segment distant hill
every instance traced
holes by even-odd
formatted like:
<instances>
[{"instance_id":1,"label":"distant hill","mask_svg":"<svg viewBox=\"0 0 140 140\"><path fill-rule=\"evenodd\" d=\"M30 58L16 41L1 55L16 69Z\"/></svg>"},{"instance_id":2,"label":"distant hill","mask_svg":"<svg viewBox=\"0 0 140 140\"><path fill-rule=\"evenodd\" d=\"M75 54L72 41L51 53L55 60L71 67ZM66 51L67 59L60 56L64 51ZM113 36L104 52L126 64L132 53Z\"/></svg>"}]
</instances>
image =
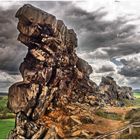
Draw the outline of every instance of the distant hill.
<instances>
[{"instance_id":1,"label":"distant hill","mask_svg":"<svg viewBox=\"0 0 140 140\"><path fill-rule=\"evenodd\" d=\"M132 91L136 92L140 92L140 89L135 89Z\"/></svg>"},{"instance_id":2,"label":"distant hill","mask_svg":"<svg viewBox=\"0 0 140 140\"><path fill-rule=\"evenodd\" d=\"M9 94L6 92L0 92L0 96L7 96Z\"/></svg>"}]
</instances>

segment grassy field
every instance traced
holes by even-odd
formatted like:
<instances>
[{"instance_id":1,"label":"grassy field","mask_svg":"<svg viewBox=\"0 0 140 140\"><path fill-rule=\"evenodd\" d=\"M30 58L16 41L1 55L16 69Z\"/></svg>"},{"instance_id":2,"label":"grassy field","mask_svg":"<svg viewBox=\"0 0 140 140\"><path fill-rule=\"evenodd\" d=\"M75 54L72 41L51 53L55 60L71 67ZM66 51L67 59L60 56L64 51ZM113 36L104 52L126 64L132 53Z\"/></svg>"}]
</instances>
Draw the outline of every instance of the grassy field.
<instances>
[{"instance_id":1,"label":"grassy field","mask_svg":"<svg viewBox=\"0 0 140 140\"><path fill-rule=\"evenodd\" d=\"M14 119L0 119L0 139L6 139L11 129L13 129L15 124L14 121Z\"/></svg>"},{"instance_id":2,"label":"grassy field","mask_svg":"<svg viewBox=\"0 0 140 140\"><path fill-rule=\"evenodd\" d=\"M134 95L134 97L139 98L140 98L140 92L135 92Z\"/></svg>"},{"instance_id":3,"label":"grassy field","mask_svg":"<svg viewBox=\"0 0 140 140\"><path fill-rule=\"evenodd\" d=\"M14 117L13 119L14 115L14 114L10 112L10 111L7 107L7 100L8 100L7 96L2 96L4 97L0 97L0 139L6 139L10 130L14 128ZM3 119L4 118L6 119Z\"/></svg>"},{"instance_id":4,"label":"grassy field","mask_svg":"<svg viewBox=\"0 0 140 140\"><path fill-rule=\"evenodd\" d=\"M134 96L136 99L132 102L134 102L134 106L138 107L139 109L140 107L140 92L136 92L135 94L134 92Z\"/></svg>"}]
</instances>

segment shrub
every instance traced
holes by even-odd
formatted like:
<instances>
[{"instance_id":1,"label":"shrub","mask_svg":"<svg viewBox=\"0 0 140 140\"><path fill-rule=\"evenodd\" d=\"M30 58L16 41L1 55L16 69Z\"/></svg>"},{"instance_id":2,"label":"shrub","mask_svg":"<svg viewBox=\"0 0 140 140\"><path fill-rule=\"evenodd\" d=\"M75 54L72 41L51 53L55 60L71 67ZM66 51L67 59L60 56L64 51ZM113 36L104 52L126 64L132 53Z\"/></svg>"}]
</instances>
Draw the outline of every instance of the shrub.
<instances>
[{"instance_id":1,"label":"shrub","mask_svg":"<svg viewBox=\"0 0 140 140\"><path fill-rule=\"evenodd\" d=\"M97 112L96 110L96 115L109 119L116 120L121 120L122 119L122 115L116 114L118 113L111 112L107 112L103 110L98 110Z\"/></svg>"},{"instance_id":2,"label":"shrub","mask_svg":"<svg viewBox=\"0 0 140 140\"><path fill-rule=\"evenodd\" d=\"M8 97L6 96L2 97L0 97L0 119L11 118L15 117L14 116L13 112L12 114L11 112L7 107L7 105Z\"/></svg>"},{"instance_id":3,"label":"shrub","mask_svg":"<svg viewBox=\"0 0 140 140\"><path fill-rule=\"evenodd\" d=\"M125 119L130 121L132 124L132 122L136 122L140 121L140 108L136 109L133 109L128 112L125 117Z\"/></svg>"},{"instance_id":4,"label":"shrub","mask_svg":"<svg viewBox=\"0 0 140 140\"><path fill-rule=\"evenodd\" d=\"M127 134L125 133L126 134L121 134L119 138L120 139L140 139L140 128L134 128L132 132L132 134Z\"/></svg>"}]
</instances>

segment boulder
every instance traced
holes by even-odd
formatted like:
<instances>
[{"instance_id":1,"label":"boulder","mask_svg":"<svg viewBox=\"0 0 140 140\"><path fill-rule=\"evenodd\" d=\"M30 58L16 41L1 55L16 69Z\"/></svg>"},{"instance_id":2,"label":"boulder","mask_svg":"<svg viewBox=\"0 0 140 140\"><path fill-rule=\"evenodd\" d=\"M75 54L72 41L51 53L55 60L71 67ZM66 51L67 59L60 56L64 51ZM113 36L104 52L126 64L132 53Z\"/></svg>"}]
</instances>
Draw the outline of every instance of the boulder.
<instances>
[{"instance_id":1,"label":"boulder","mask_svg":"<svg viewBox=\"0 0 140 140\"><path fill-rule=\"evenodd\" d=\"M14 84L9 88L8 101L8 105L9 109L11 109L14 113L18 113L18 112L22 111L26 113L30 107L31 109L35 104L37 95L39 90L39 86L35 84L26 83L22 82L19 82Z\"/></svg>"}]
</instances>

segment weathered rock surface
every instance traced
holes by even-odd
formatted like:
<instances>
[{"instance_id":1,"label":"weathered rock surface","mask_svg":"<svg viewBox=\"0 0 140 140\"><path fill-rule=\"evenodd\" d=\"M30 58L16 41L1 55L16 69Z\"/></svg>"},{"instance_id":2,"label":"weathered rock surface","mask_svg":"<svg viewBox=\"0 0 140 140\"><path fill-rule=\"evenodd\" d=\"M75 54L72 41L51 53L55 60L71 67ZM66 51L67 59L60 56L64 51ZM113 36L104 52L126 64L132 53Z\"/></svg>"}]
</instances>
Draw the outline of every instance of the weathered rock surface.
<instances>
[{"instance_id":1,"label":"weathered rock surface","mask_svg":"<svg viewBox=\"0 0 140 140\"><path fill-rule=\"evenodd\" d=\"M132 100L134 99L133 94L132 88L130 87L120 87L112 77L106 76L108 77L102 77L102 80L99 86L99 90L100 94L104 95L104 100L106 104L108 104L118 106L123 106L125 105L123 101L123 99L127 99Z\"/></svg>"},{"instance_id":2,"label":"weathered rock surface","mask_svg":"<svg viewBox=\"0 0 140 140\"><path fill-rule=\"evenodd\" d=\"M18 82L20 83L17 83L13 85L9 88L9 92L8 99L9 99L8 106L14 113L17 113L21 111L26 112L27 112L28 109L32 107L33 107L36 102L35 99L36 101L36 97L39 91L39 86L35 84L29 84L22 82Z\"/></svg>"},{"instance_id":3,"label":"weathered rock surface","mask_svg":"<svg viewBox=\"0 0 140 140\"><path fill-rule=\"evenodd\" d=\"M21 64L19 69L23 78L23 82L16 83L9 88L8 106L16 115L16 123L15 128L8 137L14 139L26 138L39 139L43 138L47 139L52 138L93 138L95 134L91 131L87 131L83 126L90 123L95 123L91 113L98 107L104 104L110 103L110 99L131 98L131 89L126 87L122 88L116 85L115 81L109 77L103 78L99 88L94 82L89 79L89 76L92 72L92 67L84 60L78 57L75 50L77 46L77 38L74 30L67 28L63 21L57 19L52 15L30 5L25 5L17 11L16 16L19 20L18 27L19 32L18 40L20 41L28 47L28 52L24 60Z\"/></svg>"}]
</instances>

